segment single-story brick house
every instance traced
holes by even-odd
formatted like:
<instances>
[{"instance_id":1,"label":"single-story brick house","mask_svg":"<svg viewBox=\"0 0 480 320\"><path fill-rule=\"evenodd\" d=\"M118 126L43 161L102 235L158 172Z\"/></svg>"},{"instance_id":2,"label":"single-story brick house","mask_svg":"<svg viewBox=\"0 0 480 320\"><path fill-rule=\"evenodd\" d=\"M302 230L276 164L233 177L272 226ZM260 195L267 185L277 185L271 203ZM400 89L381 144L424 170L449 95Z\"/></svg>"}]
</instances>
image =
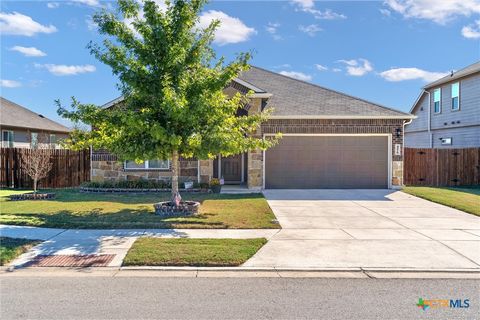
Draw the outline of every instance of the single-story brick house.
<instances>
[{"instance_id":1,"label":"single-story brick house","mask_svg":"<svg viewBox=\"0 0 480 320\"><path fill-rule=\"evenodd\" d=\"M352 96L256 67L252 67L249 71L243 73L226 89L226 93L240 92L245 93L251 90L255 93L244 110L250 114L256 113L268 108L275 108L271 117L256 134L263 137L280 132L284 135L278 145L266 151L257 150L230 157L218 157L213 160L203 160L185 159L181 160L180 181L206 182L215 177L223 177L226 184L245 184L249 189L330 188L390 188L402 185L403 175L403 139L404 125L415 116ZM92 179L97 181L127 179L168 179L171 175L168 161L147 161L140 165L133 163L118 163L113 155L94 151L92 159ZM122 100L118 99L104 105L108 108Z\"/></svg>"}]
</instances>

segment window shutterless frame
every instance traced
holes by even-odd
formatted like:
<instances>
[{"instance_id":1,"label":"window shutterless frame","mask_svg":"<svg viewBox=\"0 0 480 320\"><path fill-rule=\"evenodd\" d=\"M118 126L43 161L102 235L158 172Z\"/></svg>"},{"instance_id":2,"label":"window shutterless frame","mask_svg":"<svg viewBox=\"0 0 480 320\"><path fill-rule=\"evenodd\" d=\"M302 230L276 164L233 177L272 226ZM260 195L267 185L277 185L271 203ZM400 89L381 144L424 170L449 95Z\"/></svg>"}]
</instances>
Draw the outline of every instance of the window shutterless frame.
<instances>
[{"instance_id":1,"label":"window shutterless frame","mask_svg":"<svg viewBox=\"0 0 480 320\"><path fill-rule=\"evenodd\" d=\"M434 114L438 114L441 113L442 109L441 100L441 88L435 88L433 94L433 102Z\"/></svg>"},{"instance_id":2,"label":"window shutterless frame","mask_svg":"<svg viewBox=\"0 0 480 320\"><path fill-rule=\"evenodd\" d=\"M451 111L459 111L460 109L460 82L456 82L451 84Z\"/></svg>"},{"instance_id":3,"label":"window shutterless frame","mask_svg":"<svg viewBox=\"0 0 480 320\"><path fill-rule=\"evenodd\" d=\"M151 170L149 171L160 170L165 171L170 170L170 160L163 161L166 163L166 166L162 167L158 167L150 168L149 165L149 161L147 160L143 162L144 166L143 167L133 168L128 168L127 166L127 162L129 161L124 161L124 170L127 171L140 171Z\"/></svg>"},{"instance_id":4,"label":"window shutterless frame","mask_svg":"<svg viewBox=\"0 0 480 320\"><path fill-rule=\"evenodd\" d=\"M2 130L2 147L13 147L14 133L12 130Z\"/></svg>"}]
</instances>

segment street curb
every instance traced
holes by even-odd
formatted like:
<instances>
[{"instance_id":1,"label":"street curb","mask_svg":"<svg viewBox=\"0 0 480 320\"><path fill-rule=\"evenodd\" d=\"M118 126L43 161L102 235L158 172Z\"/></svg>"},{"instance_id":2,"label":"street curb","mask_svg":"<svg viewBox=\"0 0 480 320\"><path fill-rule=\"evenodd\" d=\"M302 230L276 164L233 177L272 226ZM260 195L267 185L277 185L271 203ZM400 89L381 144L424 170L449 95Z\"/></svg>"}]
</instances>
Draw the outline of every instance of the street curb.
<instances>
[{"instance_id":1,"label":"street curb","mask_svg":"<svg viewBox=\"0 0 480 320\"><path fill-rule=\"evenodd\" d=\"M427 270L409 269L361 268L263 268L241 267L157 267L151 266L149 267L65 267L26 267L22 268L0 267L0 276L38 277L62 276L71 277L88 277L92 276L115 277L172 277L205 278L209 277L222 278L334 278L377 279L467 279L476 280L480 279L480 269L431 269Z\"/></svg>"}]
</instances>

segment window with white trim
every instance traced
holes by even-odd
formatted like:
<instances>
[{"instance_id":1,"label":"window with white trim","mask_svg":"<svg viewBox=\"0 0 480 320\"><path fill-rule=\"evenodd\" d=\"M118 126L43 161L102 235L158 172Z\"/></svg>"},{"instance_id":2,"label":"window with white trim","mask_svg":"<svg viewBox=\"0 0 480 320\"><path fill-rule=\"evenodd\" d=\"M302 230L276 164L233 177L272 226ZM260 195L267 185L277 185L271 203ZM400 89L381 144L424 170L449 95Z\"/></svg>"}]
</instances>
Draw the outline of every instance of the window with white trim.
<instances>
[{"instance_id":1,"label":"window with white trim","mask_svg":"<svg viewBox=\"0 0 480 320\"><path fill-rule=\"evenodd\" d=\"M126 160L124 164L124 168L127 170L166 170L170 169L170 161L168 160L147 160L140 163L136 163L135 161Z\"/></svg>"},{"instance_id":2,"label":"window with white trim","mask_svg":"<svg viewBox=\"0 0 480 320\"><path fill-rule=\"evenodd\" d=\"M441 88L438 88L434 90L433 98L434 100L434 113L440 113L441 111Z\"/></svg>"},{"instance_id":3,"label":"window with white trim","mask_svg":"<svg viewBox=\"0 0 480 320\"><path fill-rule=\"evenodd\" d=\"M459 101L459 97L460 91L459 82L458 82L451 84L451 98L452 100L451 105L451 109L454 111L459 110L460 106Z\"/></svg>"},{"instance_id":4,"label":"window with white trim","mask_svg":"<svg viewBox=\"0 0 480 320\"><path fill-rule=\"evenodd\" d=\"M8 148L9 147L13 147L14 141L14 134L12 130L3 130L2 133L2 147Z\"/></svg>"}]
</instances>

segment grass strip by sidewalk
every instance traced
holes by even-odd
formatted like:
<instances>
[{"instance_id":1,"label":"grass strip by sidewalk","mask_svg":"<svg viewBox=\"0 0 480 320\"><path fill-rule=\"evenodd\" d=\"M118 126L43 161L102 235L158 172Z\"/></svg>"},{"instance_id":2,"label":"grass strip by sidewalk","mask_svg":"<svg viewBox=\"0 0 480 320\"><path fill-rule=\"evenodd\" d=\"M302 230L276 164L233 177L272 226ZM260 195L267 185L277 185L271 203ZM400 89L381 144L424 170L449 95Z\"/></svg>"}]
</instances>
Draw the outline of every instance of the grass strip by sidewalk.
<instances>
[{"instance_id":1,"label":"grass strip by sidewalk","mask_svg":"<svg viewBox=\"0 0 480 320\"><path fill-rule=\"evenodd\" d=\"M32 247L41 242L36 240L20 239L16 238L0 237L0 266L5 265L15 259L15 258L29 250Z\"/></svg>"},{"instance_id":2,"label":"grass strip by sidewalk","mask_svg":"<svg viewBox=\"0 0 480 320\"><path fill-rule=\"evenodd\" d=\"M463 188L457 187L448 188L438 187L416 187L410 186L404 188L403 191L409 194L434 202L451 207L461 210L465 212L480 216L480 187Z\"/></svg>"},{"instance_id":3,"label":"grass strip by sidewalk","mask_svg":"<svg viewBox=\"0 0 480 320\"><path fill-rule=\"evenodd\" d=\"M255 254L267 241L265 238L243 239L186 239L138 238L129 251L123 263L126 266L207 266L211 267L216 266L238 266L242 264Z\"/></svg>"}]
</instances>

